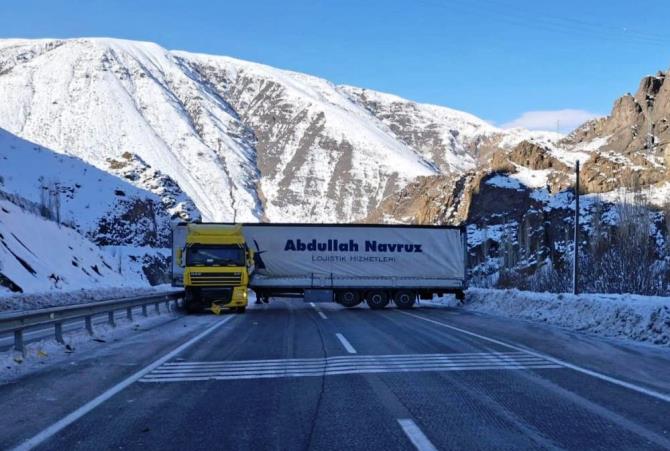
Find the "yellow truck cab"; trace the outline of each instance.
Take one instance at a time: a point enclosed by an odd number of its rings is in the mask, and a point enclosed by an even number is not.
[[[217,312],[222,308],[230,309],[238,313],[245,313],[248,296],[249,273],[253,263],[253,252],[246,246],[240,225],[203,224],[192,223],[187,225],[185,246],[177,251],[177,260],[183,268],[183,283],[185,291],[184,306],[188,312],[195,312],[207,309]]]

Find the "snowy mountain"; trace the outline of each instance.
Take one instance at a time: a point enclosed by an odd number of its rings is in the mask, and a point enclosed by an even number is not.
[[[510,148],[525,138],[554,142],[556,135],[500,130],[473,116],[447,108],[420,104],[389,95],[331,83],[316,77],[225,57],[169,51],[150,43],[98,38],[63,40],[0,40],[0,127],[63,154],[74,155],[103,170],[121,175],[130,162],[141,165],[143,173],[157,173],[175,182],[169,192],[179,216],[193,217],[199,210],[204,220],[271,221],[351,221],[363,219],[385,199],[418,177],[460,172],[474,167],[481,156],[497,145]],[[128,177],[136,185],[161,195],[162,183],[147,183],[147,176]]]
[[[338,88],[388,127],[397,139],[414,149],[427,160],[432,162],[442,173],[460,173],[475,168],[479,163],[482,157],[492,150],[499,148],[511,149],[522,141],[529,141],[544,145],[550,145],[563,137],[559,134],[550,132],[538,132],[521,129],[502,130],[471,114],[440,106],[416,103],[394,95],[348,86],[342,86]]]

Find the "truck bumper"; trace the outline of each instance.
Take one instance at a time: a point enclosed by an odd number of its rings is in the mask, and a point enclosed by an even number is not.
[[[187,290],[186,302],[192,303],[200,308],[205,308],[209,307],[213,304],[223,308],[235,308],[247,306],[248,298],[246,287],[188,287]]]

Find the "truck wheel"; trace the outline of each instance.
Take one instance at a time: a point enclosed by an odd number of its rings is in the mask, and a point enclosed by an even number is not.
[[[407,309],[412,308],[416,301],[416,294],[409,290],[400,290],[395,292],[393,300],[397,307],[401,309]]]
[[[240,306],[242,307],[237,307],[235,310],[236,313],[240,314],[244,314],[246,310],[246,306]]]
[[[198,313],[201,308],[200,304],[193,294],[190,290],[187,290],[183,302],[183,307],[187,314],[191,314]]]
[[[355,290],[341,290],[336,293],[336,298],[337,302],[345,307],[350,308],[356,306],[362,302],[359,292]]]
[[[199,313],[202,311],[202,307],[199,303],[195,302],[192,300],[188,301],[184,301],[184,307],[187,313],[188,314],[192,314]]]
[[[389,301],[386,291],[378,290],[368,292],[366,298],[368,305],[371,309],[380,309],[385,308]]]

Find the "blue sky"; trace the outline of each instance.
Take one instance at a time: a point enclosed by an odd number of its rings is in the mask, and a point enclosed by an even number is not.
[[[644,4],[627,0],[560,0],[416,0],[412,1],[342,0],[228,1],[116,0],[3,0],[0,4],[0,37],[59,37],[104,36],[153,41],[167,48],[228,55],[321,76],[337,83],[349,84],[394,93],[417,101],[439,104],[470,112],[499,125],[517,125],[553,130],[560,118],[563,133],[592,114],[607,114],[615,98],[629,91],[635,91],[642,76],[670,68],[670,1],[648,0]]]

